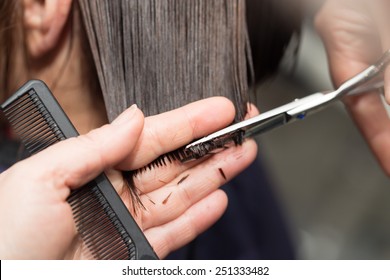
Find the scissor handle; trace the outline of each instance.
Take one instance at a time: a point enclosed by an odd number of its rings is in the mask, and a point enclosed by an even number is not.
[[[379,89],[384,86],[383,74],[386,68],[390,62],[390,50],[387,50],[382,56],[380,60],[377,63],[370,66],[361,72],[344,82],[340,87],[335,90],[324,95],[318,98],[296,107],[286,113],[293,118],[301,118],[312,112],[314,112],[320,109],[329,103],[333,102],[342,98],[343,96],[360,94]]]

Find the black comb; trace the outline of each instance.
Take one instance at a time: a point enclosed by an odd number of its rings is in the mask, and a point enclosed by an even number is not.
[[[81,188],[72,192],[68,199],[69,204],[71,205],[76,226],[80,236],[92,257],[96,259],[157,259],[157,256],[105,174],[103,173]],[[34,80],[28,82],[4,103],[0,107],[30,154],[36,153],[58,142],[78,135],[76,130],[48,88],[42,81]]]

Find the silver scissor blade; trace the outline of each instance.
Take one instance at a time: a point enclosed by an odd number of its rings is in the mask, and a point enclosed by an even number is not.
[[[333,91],[315,93],[271,110],[249,119],[230,126],[209,135],[191,143],[184,147],[184,152],[183,161],[199,158],[204,155],[209,153],[211,149],[224,147],[224,143],[228,141],[234,141],[236,144],[244,138],[256,135],[291,122],[298,119],[303,119],[307,114],[323,108],[330,103],[339,100],[344,96],[349,95],[358,94],[383,87],[383,73],[390,61],[390,50],[387,50],[378,62],[372,65],[343,83],[340,87]],[[238,134],[240,139],[236,138]]]
[[[193,142],[186,146],[186,149],[202,143],[208,142],[221,137],[232,134],[238,131],[243,131],[244,137],[248,137],[262,133],[274,128],[285,124],[290,121],[290,116],[286,113],[297,107],[324,96],[324,93],[315,93],[310,95],[303,98],[294,100],[294,101],[271,110],[249,119],[240,122],[232,125],[225,128]]]

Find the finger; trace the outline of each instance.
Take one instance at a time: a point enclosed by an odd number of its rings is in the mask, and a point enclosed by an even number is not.
[[[196,203],[218,188],[246,168],[255,158],[257,154],[257,144],[252,140],[244,142],[243,146],[233,147],[223,152],[217,154],[200,164],[188,170],[172,182],[168,183],[166,187],[157,189],[154,192],[148,193],[148,197],[142,198],[147,208],[143,220],[144,228],[149,228],[163,224],[178,217],[188,209],[192,205]],[[187,178],[179,184],[178,183],[179,178]],[[149,200],[153,200],[153,205]]]
[[[370,0],[368,6],[372,14],[380,37],[382,49],[383,52],[390,49],[390,31],[389,33],[390,21],[389,13],[390,11],[390,1],[386,0]],[[390,67],[387,67],[384,74],[385,84],[385,96],[388,104],[390,101]]]
[[[376,26],[379,31],[383,49],[385,50],[389,48],[390,46],[390,35],[389,31],[390,21],[389,15],[390,7],[390,1],[386,0],[364,0],[366,1],[366,5],[371,13],[372,17],[376,24]]]
[[[248,112],[246,116],[245,115],[245,119],[247,119],[257,116],[259,114],[259,110],[258,109],[254,104],[250,103],[248,105]]]
[[[384,73],[384,80],[385,82],[384,87],[384,91],[385,99],[388,105],[389,103],[390,105],[390,68],[388,65]]]
[[[388,160],[390,155],[390,121],[386,110],[377,91],[370,94],[365,94],[357,96],[351,96],[344,98],[344,102],[348,111],[364,137],[383,168],[388,173],[390,173],[390,161]],[[368,64],[358,61],[351,60],[343,56],[339,56],[335,52],[330,58],[330,66],[333,73],[336,86],[340,85],[344,81],[359,72],[366,68]]]
[[[384,170],[390,175],[390,120],[378,93],[373,93],[360,96],[349,97],[346,101],[347,108],[362,133],[367,140],[373,152],[379,161]]]
[[[222,152],[223,151],[218,151],[220,152],[213,153],[200,159],[183,163],[179,161],[170,162],[166,159],[166,165],[158,166],[154,166],[138,173],[133,177],[133,181],[136,187],[143,193],[147,193],[159,188],[167,184],[180,184],[181,180],[187,175],[186,171],[208,159],[209,157]],[[230,150],[231,148],[226,148],[226,150]]]
[[[170,184],[176,184],[180,182],[185,175],[186,177],[186,171],[192,167],[206,160],[208,156],[206,156],[201,159],[196,160],[183,163],[179,161],[171,161],[173,162],[166,161],[166,164],[161,166],[153,166],[134,175],[129,175],[134,177],[132,179],[137,189],[142,193],[148,193],[165,185]]]
[[[376,0],[372,1],[327,1],[316,20],[316,24],[327,48],[329,63],[333,81],[336,87],[345,81],[358,73],[376,61],[382,52],[381,47],[387,44],[388,33],[383,20],[386,20],[381,13],[390,11],[383,4],[387,6],[389,1],[380,3]],[[389,141],[389,118],[379,96],[377,93],[345,98],[344,101],[350,114],[367,140],[371,148],[386,171],[390,173],[389,149],[388,145]],[[390,81],[386,72],[385,84],[386,94],[389,95],[388,84]]]
[[[349,0],[329,0],[325,2],[320,11],[316,16],[315,23],[316,28],[324,43],[328,56],[332,77],[336,86],[340,84],[353,75],[357,73],[356,69],[346,66],[351,62],[360,62],[368,65],[375,62],[382,52],[380,38],[376,24],[366,6],[361,1]],[[346,69],[347,76],[343,76],[341,81],[337,73],[339,67]]]
[[[31,176],[39,177],[38,180],[50,183],[55,182],[56,186],[78,187],[90,181],[104,170],[117,164],[125,158],[132,150],[136,144],[143,127],[143,114],[136,106],[132,106],[118,117],[113,123],[94,130],[87,134],[60,142],[33,156],[23,163],[30,172]]]
[[[201,162],[201,160],[206,159],[204,158],[200,160],[183,163],[176,161],[170,162],[166,159],[166,164],[158,166],[154,166],[138,173],[133,177],[133,180],[138,189],[144,192],[149,192],[154,189],[158,188],[170,182],[176,178],[176,181],[180,182],[181,178],[177,178],[179,174],[183,173],[184,171]],[[251,104],[248,104],[248,113],[245,118],[246,119],[253,117],[259,114],[259,112],[255,105]]]
[[[347,97],[343,100],[348,111],[364,137],[367,141],[371,149],[383,168],[388,173],[390,173],[390,161],[388,160],[390,155],[390,122],[389,117],[378,92],[372,92],[374,93]],[[333,57],[334,61],[338,63],[331,63],[331,67],[335,75],[335,81],[337,86],[343,81],[367,67],[368,65],[361,62],[346,60],[343,58]]]
[[[159,156],[187,144],[193,140],[199,138],[224,127],[232,123],[235,113],[234,106],[228,99],[221,97],[214,97],[198,101],[169,112],[146,118],[143,132],[132,154],[120,167],[125,170],[131,170],[140,168],[151,162]]]
[[[208,228],[213,224],[221,217],[225,210],[227,205],[227,195],[221,190],[217,190],[212,193],[188,209],[185,213],[174,220],[164,225],[146,230],[145,234],[147,238],[152,245],[155,251],[160,258],[164,258],[171,252],[183,246],[191,241],[202,232]]]

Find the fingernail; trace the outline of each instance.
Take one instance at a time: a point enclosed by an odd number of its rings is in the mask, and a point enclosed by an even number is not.
[[[136,104],[133,104],[132,106],[127,109],[116,118],[112,123],[112,125],[119,126],[124,124],[130,120],[133,115],[134,115],[138,108]]]

